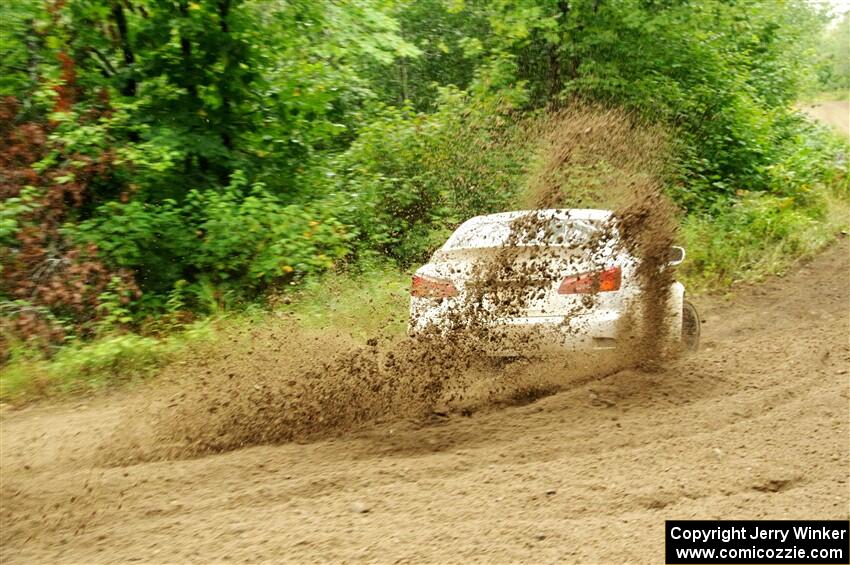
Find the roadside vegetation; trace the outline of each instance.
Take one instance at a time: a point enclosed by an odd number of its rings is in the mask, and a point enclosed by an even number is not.
[[[68,390],[85,390],[148,376],[189,348],[212,346],[235,326],[293,321],[307,327],[332,327],[359,337],[404,325],[407,273],[469,216],[523,206],[545,160],[540,134],[558,113],[621,111],[635,127],[662,130],[668,142],[659,174],[681,213],[681,238],[689,253],[682,275],[694,290],[707,291],[778,272],[824,246],[848,226],[848,142],[796,112],[793,105],[803,97],[848,89],[847,14],[837,24],[806,0],[667,2],[627,0],[361,0],[357,2],[241,0],[20,1],[0,5],[7,32],[0,36],[0,387],[0,400],[18,400]],[[592,203],[583,191],[617,173],[614,156],[587,165],[562,162],[563,204]]]

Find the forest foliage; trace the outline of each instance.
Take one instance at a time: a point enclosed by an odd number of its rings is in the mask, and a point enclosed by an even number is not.
[[[836,96],[840,99],[847,100],[850,96],[850,9],[841,16],[835,19],[823,32],[815,62],[815,76],[811,85],[811,91],[815,94],[824,92],[831,96]]]
[[[200,314],[245,303],[342,264],[355,265],[375,256],[388,257],[403,267],[423,258],[458,222],[472,215],[505,209],[520,193],[531,160],[524,120],[578,102],[617,106],[674,132],[674,161],[667,180],[670,194],[712,246],[711,228],[747,232],[746,240],[777,236],[826,215],[823,186],[846,186],[846,162],[835,158],[845,147],[794,110],[792,105],[813,81],[831,89],[848,87],[846,50],[823,51],[828,17],[806,0],[260,0],[20,0],[0,4],[5,31],[0,37],[0,341],[49,348],[71,337],[84,338],[126,327],[155,334]],[[695,256],[699,268],[720,269],[714,256],[706,251]]]

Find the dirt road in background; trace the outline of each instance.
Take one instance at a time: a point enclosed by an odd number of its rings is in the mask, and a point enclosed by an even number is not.
[[[733,301],[709,300],[700,304],[705,319],[702,352],[656,372],[624,371],[600,379],[565,385],[563,391],[525,405],[486,409],[467,416],[436,417],[430,422],[395,422],[313,443],[254,447],[198,458],[111,466],[95,465],[97,447],[129,413],[143,391],[6,412],[2,422],[2,563],[347,561],[392,562],[662,562],[665,518],[848,518],[848,368],[850,361],[848,306],[848,244],[846,238],[794,274],[737,290]]]
[[[802,110],[814,118],[824,122],[846,135],[850,135],[850,101],[828,101],[803,107]]]

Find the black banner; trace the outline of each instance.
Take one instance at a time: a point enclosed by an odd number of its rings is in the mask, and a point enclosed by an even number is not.
[[[847,521],[839,520],[821,521],[765,520],[725,521],[687,520],[666,520],[665,535],[665,556],[667,564],[799,564],[850,564],[850,528]]]

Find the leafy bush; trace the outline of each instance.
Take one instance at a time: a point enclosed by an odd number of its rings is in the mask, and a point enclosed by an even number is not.
[[[2,321],[3,338],[0,342],[0,359],[6,355],[4,344],[10,334],[37,339],[41,348],[49,341],[59,342],[69,328],[81,335],[91,335],[103,291],[112,283],[131,295],[138,294],[131,272],[113,269],[105,263],[94,246],[76,244],[62,228],[63,223],[76,221],[101,182],[115,174],[118,168],[114,155],[103,147],[109,131],[101,122],[106,109],[92,106],[84,113],[56,112],[51,123],[18,122],[19,103],[13,98],[5,98],[0,100],[0,196],[3,200],[0,219],[0,303],[25,306],[11,309],[17,313],[12,322]],[[56,102],[58,110],[70,102],[60,94]]]
[[[138,202],[105,204],[96,216],[73,228],[75,237],[84,242],[94,244],[117,264],[137,271],[143,289],[159,297],[190,281],[198,293],[202,292],[201,281],[206,280],[217,286],[237,288],[244,292],[260,290],[271,284],[290,281],[325,270],[349,253],[352,233],[331,215],[322,202],[311,205],[284,205],[259,183],[247,189],[243,175],[237,174],[227,188],[220,191],[189,191],[183,204],[169,199],[156,206]]]
[[[361,246],[386,254],[403,265],[422,259],[426,253],[442,242],[455,225],[471,216],[500,210],[509,203],[521,188],[523,174],[529,157],[521,123],[509,116],[515,106],[499,94],[472,98],[466,93],[453,88],[441,89],[439,110],[431,114],[418,113],[408,106],[397,108],[387,107],[363,129],[350,148],[335,161],[334,166],[340,173],[334,190],[351,198],[351,206],[344,208],[346,222],[357,227]]]
[[[848,159],[850,144],[823,126],[811,123],[801,115],[792,114],[785,117],[781,126],[782,138],[774,141],[772,162],[763,172],[768,190],[758,191],[738,190],[734,195],[717,201],[709,210],[692,213],[684,218],[682,234],[688,249],[688,260],[685,264],[685,275],[694,287],[725,286],[737,280],[745,280],[781,271],[796,257],[808,255],[822,247],[838,232],[847,228],[850,215],[850,187],[848,183]]]
[[[254,185],[247,196],[242,196],[231,190],[222,192],[191,192],[186,202],[191,225],[197,226],[199,241],[194,256],[188,261],[189,265],[201,271],[210,273],[213,280],[222,281],[235,280],[249,288],[256,288],[275,282],[284,282],[326,270],[349,253],[349,242],[353,236],[342,223],[332,216],[322,201],[313,205],[284,205],[275,197],[266,192],[262,185]]]

